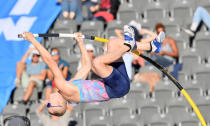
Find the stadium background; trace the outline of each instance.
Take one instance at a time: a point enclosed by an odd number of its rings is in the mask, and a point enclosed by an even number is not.
[[[23,97],[23,90],[19,89],[14,91],[13,95],[10,94],[15,87],[14,81],[15,77],[15,69],[16,63],[22,56],[28,48],[29,44],[23,40],[18,40],[13,36],[24,31],[29,31],[39,33],[67,32],[70,33],[77,31],[87,34],[108,38],[114,35],[114,29],[121,28],[131,20],[135,20],[141,23],[143,27],[154,31],[154,26],[157,22],[161,22],[166,26],[167,35],[173,37],[176,41],[178,46],[180,61],[183,65],[182,71],[178,75],[178,79],[181,84],[195,101],[208,124],[210,123],[210,104],[209,100],[210,88],[209,83],[210,71],[209,67],[210,59],[209,52],[210,42],[209,31],[205,25],[202,24],[191,48],[189,38],[181,29],[183,27],[188,27],[192,20],[193,13],[198,6],[204,6],[210,13],[210,2],[206,0],[129,0],[131,1],[122,0],[115,20],[109,23],[105,23],[98,21],[87,21],[80,23],[70,20],[63,20],[59,18],[60,7],[55,0],[34,0],[31,3],[31,11],[15,11],[15,6],[17,1],[0,1],[1,12],[0,15],[0,36],[1,44],[0,49],[1,53],[0,57],[1,61],[0,77],[1,81],[0,86],[0,106],[2,111],[1,116],[1,125],[3,125],[3,120],[7,117],[14,114],[18,114],[26,116],[31,120],[32,126],[41,125],[36,115],[35,111],[39,104],[39,101],[43,100],[44,96],[42,96],[44,89],[40,91],[35,90],[31,98],[32,104],[26,106],[22,104],[13,104],[9,101],[10,95],[15,102]],[[181,124],[186,126],[190,125],[197,126],[199,122],[191,107],[177,89],[167,78],[163,78],[156,86],[154,92],[150,95],[148,85],[140,83],[132,83],[130,93],[126,96],[120,99],[116,99],[103,103],[98,103],[78,104],[74,109],[69,120],[76,120],[79,125],[101,125],[133,125],[150,125],[154,126],[175,125]],[[55,39],[51,38],[38,40],[47,48],[58,47],[61,51],[61,55],[70,65],[70,70],[73,75],[76,71],[77,65],[79,58],[79,51],[74,39]],[[96,55],[101,55],[103,48],[103,43],[93,42],[85,39],[85,43],[92,43],[96,49]],[[31,18],[31,27],[27,26],[23,28],[19,24],[23,17]],[[156,68],[151,67],[144,67],[141,72],[153,71],[157,72]],[[13,21],[13,27],[11,26],[9,30],[5,30],[10,25],[9,21]],[[11,36],[7,34],[12,34]]]

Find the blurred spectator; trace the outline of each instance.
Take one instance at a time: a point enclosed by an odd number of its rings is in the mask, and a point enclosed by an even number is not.
[[[93,45],[91,44],[86,44],[86,49],[90,57],[90,58],[92,62],[95,57],[95,49]],[[92,80],[96,79],[100,79],[99,78],[95,73],[91,71],[88,76],[87,79],[92,79]],[[77,70],[79,70],[81,67],[81,61],[79,61]]]
[[[205,8],[201,7],[198,7],[195,12],[194,15],[191,26],[190,25],[190,29],[183,28],[183,30],[193,38],[194,38],[196,31],[202,20],[207,26],[209,30],[210,28],[210,16],[208,12]],[[189,46],[192,46],[192,42],[191,45]]]
[[[179,53],[178,54],[178,49],[176,43],[176,42],[173,38],[166,36],[165,39],[162,44],[160,51],[161,52],[155,55],[151,55],[153,56],[151,58],[158,63],[165,67],[168,67],[177,61]],[[157,34],[162,31],[166,32],[165,29],[164,25],[160,23],[157,23],[155,27]]]
[[[135,74],[134,79],[135,82],[140,82],[149,84],[150,90],[150,92],[153,92],[155,88],[155,86],[161,79],[161,75],[160,75],[156,72],[151,72],[147,71],[149,72],[144,72],[140,73],[142,72]]]
[[[29,48],[21,60],[21,61],[18,62],[16,68],[16,77],[17,75],[15,82],[17,86],[18,87],[22,86],[23,88],[27,88],[24,95],[23,102],[26,103],[28,103],[27,102],[31,96],[35,87],[40,88],[44,87],[43,86],[43,81],[44,81],[46,76],[46,72],[45,67],[46,67],[44,63],[39,61],[40,60],[40,56],[38,52],[38,51],[33,48]],[[31,56],[31,63],[26,63],[27,58],[30,54]]]
[[[167,67],[171,65],[175,62],[177,61],[178,57],[178,49],[175,40],[173,38],[169,37],[166,36],[166,37],[162,44],[160,53],[157,54],[153,53],[153,55],[151,57],[154,61],[165,67]],[[134,77],[134,81],[139,81],[144,83],[148,83],[150,87],[150,92],[152,92],[154,90],[155,86],[161,79],[161,75],[159,73],[155,72],[151,72],[147,71],[149,72],[137,73]],[[158,23],[155,28],[158,35],[161,31],[167,32],[165,30],[165,29],[164,25],[160,23]],[[174,73],[178,73],[178,71],[173,71]],[[179,70],[177,69],[173,68],[176,70]]]
[[[66,80],[70,80],[70,76],[69,67],[68,63],[60,58],[60,52],[58,48],[53,48],[52,47],[51,52],[52,57],[54,60],[58,65],[63,74],[63,75]],[[55,84],[53,80],[53,78],[54,78],[52,73],[49,69],[47,65],[47,76],[50,81],[48,82],[45,92],[46,93],[45,96],[47,100],[49,96],[52,92],[58,91],[57,90]]]
[[[92,1],[94,4],[94,6],[90,7],[90,11],[94,14],[94,18],[97,20],[99,20],[105,22],[109,22],[115,19],[116,19],[116,15],[120,4],[120,1],[118,0],[92,0]]]
[[[84,7],[85,5],[87,8],[88,13],[87,11],[88,15],[87,16],[87,20],[93,20],[94,16],[93,18],[93,13],[97,11],[97,9],[98,11],[100,7],[98,3],[97,4],[97,0],[81,0],[84,2],[82,3]]]
[[[198,7],[195,12],[194,15],[190,29],[185,29],[183,28],[185,32],[191,36],[194,36],[197,29],[201,21],[203,21],[207,26],[209,30],[210,28],[210,16],[208,12],[205,8],[201,7]]]
[[[64,115],[59,117],[57,116],[47,114],[46,115],[43,111],[46,106],[47,108],[48,101],[46,101],[48,100],[44,101],[44,103],[40,105],[36,112],[37,112],[37,115],[41,121],[43,125],[44,126],[68,126],[72,109],[71,105],[67,104],[67,110],[65,114]]]
[[[130,25],[134,27],[135,27],[136,30],[134,30],[135,34],[135,40],[142,43],[147,43],[152,41],[156,36],[156,34],[151,31],[147,30],[148,29],[143,29],[141,28],[141,24],[133,20],[128,24]],[[124,61],[126,65],[126,69],[129,77],[131,81],[132,79],[132,62],[133,62],[135,67],[137,68],[144,64],[142,61],[143,61],[142,58],[137,58],[133,58],[133,54],[127,53],[126,52],[123,56]],[[115,33],[117,37],[124,39],[124,35],[123,31],[119,29],[115,29]],[[143,35],[147,35],[150,37],[144,38],[143,38]],[[132,60],[134,59],[134,61]]]
[[[69,19],[74,20],[78,22],[82,22],[83,21],[82,10],[82,1],[80,0],[58,0],[58,2],[61,2],[62,12],[63,19],[64,18],[71,18]]]

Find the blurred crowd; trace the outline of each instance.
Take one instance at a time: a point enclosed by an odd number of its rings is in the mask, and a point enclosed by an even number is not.
[[[97,20],[105,22],[109,22],[115,19],[116,19],[117,10],[118,10],[120,4],[120,0],[59,0],[57,1],[61,4],[62,10],[60,19],[61,18],[75,20],[78,22],[80,22],[88,20]]]
[[[41,92],[42,92],[42,96],[39,96],[41,101],[45,102],[45,100],[49,98],[50,94],[57,91],[53,77],[52,73],[49,69],[43,62],[38,52],[35,48],[31,46],[22,58],[17,64],[16,71],[16,77],[15,81],[17,88],[21,88],[24,90],[24,94],[22,98],[18,103],[25,104],[30,104],[30,98],[33,94],[33,91],[36,89]],[[118,10],[120,5],[120,0],[57,0],[58,3],[60,3],[62,10],[58,18],[61,20],[66,19],[74,20],[80,23],[84,21],[101,21],[105,23],[108,23],[116,19]],[[145,68],[152,66],[146,61],[142,58],[131,53],[126,53],[123,57],[124,61],[126,65],[127,73],[129,77],[131,82],[138,83],[144,83],[149,85],[149,92],[152,93],[155,89],[156,84],[157,84],[166,77],[161,73],[157,71],[144,71],[144,67]],[[165,67],[171,70],[170,72],[172,76],[178,79],[178,74],[182,69],[182,63],[179,62],[180,55],[176,40],[168,34],[163,42],[160,53],[154,54],[156,53],[149,54],[146,52],[139,52],[148,56],[156,62]],[[202,7],[198,7],[196,10],[190,27],[183,28],[183,31],[189,34],[191,42],[194,39],[201,21],[203,21],[207,26],[209,30],[210,26],[210,17],[208,11]],[[131,20],[128,24],[136,28],[139,31],[135,39],[139,42],[143,42],[149,39],[160,32],[163,31],[167,33],[166,29],[163,23],[156,23],[154,28],[155,32],[150,29],[143,28],[141,24],[136,21],[131,19]],[[44,115],[43,111],[45,105],[41,104],[36,111],[38,115],[43,122],[44,126],[58,125],[60,124],[67,125],[69,115],[72,110],[72,106],[68,106],[69,110],[64,117],[57,117]],[[62,72],[66,80],[70,80],[73,75],[70,71],[71,66],[68,62],[61,58],[61,53],[59,48],[52,48],[49,50],[52,57]],[[89,43],[86,46],[87,51],[92,61],[96,56],[96,47]],[[112,37],[116,37],[123,38],[124,36],[122,29],[115,28]],[[88,78],[89,79],[99,79],[99,77],[92,72],[90,72]],[[81,68],[81,63],[79,60],[77,64],[77,69]],[[106,45],[102,48],[106,51]]]

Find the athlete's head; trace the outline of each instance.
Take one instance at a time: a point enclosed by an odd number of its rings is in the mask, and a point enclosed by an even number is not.
[[[165,32],[165,26],[161,23],[157,23],[155,27],[157,33],[158,35],[161,31]]]
[[[55,61],[59,61],[60,56],[60,52],[58,48],[52,48],[51,50],[51,54],[52,56]]]
[[[58,116],[62,116],[66,111],[67,107],[67,104],[65,100],[61,94],[57,92],[53,93],[52,93],[49,98],[47,106],[48,108],[49,113],[52,115]]]

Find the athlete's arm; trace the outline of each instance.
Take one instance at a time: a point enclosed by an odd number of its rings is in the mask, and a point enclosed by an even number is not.
[[[83,35],[79,33],[75,33],[77,37],[75,38],[80,49],[81,53],[81,67],[77,72],[75,76],[70,80],[72,81],[78,79],[86,79],[91,69],[91,62],[89,54],[88,54],[82,38],[78,38]]]
[[[72,87],[68,85],[70,84],[64,79],[64,78],[62,73],[58,67],[56,62],[52,59],[52,57],[48,51],[35,39],[32,33],[28,32],[24,32],[25,36],[25,39],[33,44],[35,47],[39,52],[44,61],[48,66],[52,72],[54,76],[54,80],[57,88],[64,94],[69,95],[67,94],[71,94],[72,93],[68,92],[72,90]]]

